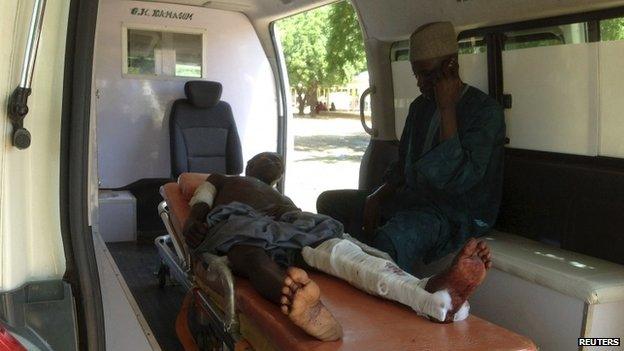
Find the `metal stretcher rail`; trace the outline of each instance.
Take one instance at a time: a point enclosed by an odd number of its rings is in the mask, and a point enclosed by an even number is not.
[[[209,317],[208,321],[211,330],[217,335],[213,335],[233,350],[235,343],[240,337],[238,320],[236,314],[234,287],[234,277],[228,265],[226,257],[221,257],[205,252],[202,256],[202,264],[206,272],[202,276],[202,280],[211,286],[219,286],[219,293],[223,295],[223,306],[219,306],[200,289],[195,289],[194,293],[201,308]],[[167,205],[164,201],[159,205],[159,214],[169,234],[157,237],[155,243],[164,266],[168,267],[168,274],[188,291],[196,287],[194,275],[192,271],[190,254],[174,239],[175,233]]]

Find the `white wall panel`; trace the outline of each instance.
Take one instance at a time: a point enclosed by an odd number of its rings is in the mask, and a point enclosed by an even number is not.
[[[624,301],[616,302],[601,304],[597,304],[589,306],[588,319],[586,327],[587,333],[583,337],[603,338],[616,337],[624,341]],[[587,347],[582,351],[601,351],[606,349],[616,351],[624,351],[624,344],[621,343],[619,347]]]
[[[504,85],[505,93],[513,94],[513,107],[506,111],[507,133],[511,141],[510,146],[516,148],[593,156],[597,155],[598,149],[597,125],[598,107],[598,51],[597,44],[575,44],[515,50],[503,52]]]
[[[512,331],[528,337],[535,342],[539,350],[550,351],[577,350],[577,339],[581,334],[583,322],[585,305],[583,301],[565,295],[537,284],[529,282],[509,273],[494,268],[490,270],[486,279],[469,301],[471,306],[471,313]]]
[[[409,61],[397,61],[392,63],[392,68],[394,91],[395,119],[395,126],[397,139],[399,139],[403,130],[411,102],[421,94],[419,89]],[[487,58],[486,54],[467,54],[465,55],[459,55],[460,75],[465,82],[486,92],[488,88],[487,71]]]
[[[614,157],[624,158],[624,65],[622,61],[624,57],[624,41],[612,41],[600,43],[600,122],[600,155]]]
[[[96,50],[96,86],[98,90],[97,116],[98,164],[101,187],[120,187],[142,178],[165,177],[170,176],[170,160],[168,126],[168,114],[173,101],[184,96],[183,87],[186,79],[175,78],[170,80],[122,78],[122,24],[154,25],[205,30],[207,46],[204,50],[205,79],[221,82],[224,86],[222,99],[231,105],[240,135],[245,161],[260,151],[275,151],[277,143],[277,107],[275,81],[267,58],[255,32],[247,17],[239,13],[204,8],[158,3],[114,0],[102,0],[100,4]],[[190,20],[169,19],[130,15],[133,8],[157,9],[194,13]]]
[[[32,84],[32,93],[28,100],[29,112],[24,122],[32,137],[31,146],[23,151],[13,147],[10,141],[13,129],[8,119],[6,105],[9,95],[18,86],[29,25],[34,4],[34,0],[0,1],[0,34],[3,49],[0,53],[0,92],[4,106],[0,111],[0,239],[0,292],[15,289],[30,281],[60,279],[65,272],[65,258],[61,236],[59,188],[60,166],[60,142],[65,45],[69,6],[68,1],[48,1],[46,8]]]
[[[420,94],[416,79],[412,71],[411,66],[409,61],[397,61],[392,63],[392,69],[394,92],[395,124],[395,130],[397,139],[400,139],[405,123],[411,102]]]

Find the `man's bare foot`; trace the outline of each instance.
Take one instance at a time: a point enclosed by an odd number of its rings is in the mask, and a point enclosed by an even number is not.
[[[282,290],[281,307],[282,312],[287,315],[293,323],[301,328],[309,334],[323,341],[333,341],[342,338],[342,329],[329,310],[324,306],[320,300],[320,290],[317,284],[309,278],[307,274],[304,270],[290,266],[287,273]]]
[[[454,259],[450,267],[443,272],[430,278],[426,285],[425,290],[431,293],[446,289],[450,293],[452,304],[452,310],[448,312],[444,322],[452,322],[455,314],[461,307],[468,298],[483,281],[486,275],[486,271],[492,266],[490,249],[485,242],[471,238],[460,251]]]

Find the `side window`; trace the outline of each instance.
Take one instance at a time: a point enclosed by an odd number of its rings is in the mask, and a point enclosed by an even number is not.
[[[123,52],[124,56],[123,73],[125,77],[189,77],[198,78],[202,77],[203,67],[203,33],[192,33],[161,31],[137,28],[124,28]]]
[[[505,92],[513,95],[513,107],[506,111],[508,135],[511,141],[510,146],[516,148],[592,156],[624,157],[624,145],[621,141],[624,134],[624,125],[621,112],[624,108],[624,102],[621,98],[621,93],[624,89],[624,71],[620,60],[624,55],[624,18],[615,18],[591,22],[585,22],[504,33],[505,42],[503,56],[504,86]],[[592,28],[596,29],[592,37]]]
[[[410,65],[409,58],[409,40],[394,43],[391,49],[392,70],[394,90],[395,122],[395,127],[396,137],[400,139],[411,102],[420,95],[420,91]],[[464,39],[459,42],[459,55],[460,75],[465,82],[480,89],[486,93],[488,89],[487,62],[487,47],[482,37],[473,37]]]
[[[600,137],[599,154],[604,156],[624,158],[624,115],[624,100],[621,95],[624,90],[624,69],[621,61],[624,56],[624,17],[600,21],[600,33],[601,41],[599,45],[599,66],[600,87],[599,92],[600,96],[599,105],[599,133]]]
[[[568,25],[547,27],[528,30],[518,31],[505,33],[505,41],[504,50],[512,50],[552,46],[570,44],[588,43],[588,25],[585,23],[577,23]]]
[[[539,28],[520,31],[510,31],[504,33],[503,69],[504,91],[513,97],[513,107],[506,111],[507,131],[511,147],[525,149],[594,156],[598,153],[597,127],[598,85],[597,66],[599,57],[596,43],[588,43],[588,23],[577,23],[565,25]]]
[[[481,90],[486,93],[488,92],[488,77],[487,54],[487,46],[483,37],[469,37],[459,41],[459,56],[460,74],[463,81]]]
[[[604,20],[600,21],[600,36],[602,41],[619,41],[624,40],[624,17],[620,18],[616,18]]]

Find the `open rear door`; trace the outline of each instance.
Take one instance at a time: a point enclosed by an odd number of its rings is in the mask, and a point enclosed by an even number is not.
[[[1,344],[12,350],[28,349],[39,350],[105,350],[100,289],[90,229],[87,223],[86,179],[87,161],[80,150],[88,140],[89,120],[88,97],[82,93],[90,86],[92,50],[97,1],[81,0],[70,1],[15,0],[0,3],[0,31],[5,49],[0,56],[0,92],[9,98],[0,113],[5,120],[5,133],[0,133],[3,149],[0,155],[0,242],[2,247],[0,254]]]

